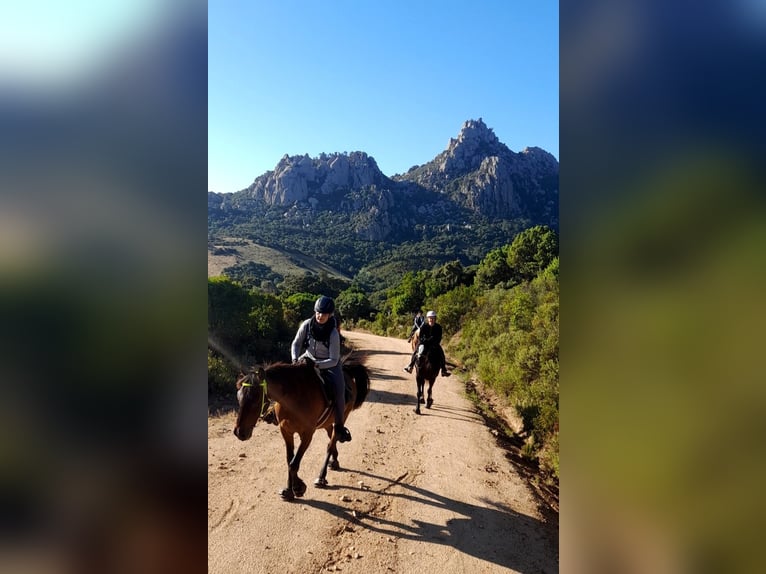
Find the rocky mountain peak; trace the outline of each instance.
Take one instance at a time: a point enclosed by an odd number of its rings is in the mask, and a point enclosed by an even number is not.
[[[296,202],[316,200],[342,189],[357,189],[385,184],[389,180],[380,170],[374,158],[361,151],[347,153],[323,153],[313,159],[306,154],[302,156],[283,156],[273,171],[268,172],[258,177],[244,192],[248,197],[260,200],[272,205],[290,205]]]
[[[525,217],[555,225],[557,220],[558,200],[558,163],[554,156],[538,147],[529,147],[518,153],[512,151],[500,141],[491,129],[480,119],[465,121],[458,136],[451,139],[446,149],[430,162],[410,169],[406,174],[397,177],[397,181],[409,181],[428,189],[448,196],[458,205],[485,216],[505,218]]]
[[[457,139],[451,138],[447,148],[440,156],[440,161],[438,167],[441,172],[448,174],[454,174],[460,172],[472,171],[478,168],[485,157],[497,155],[506,147],[499,140],[490,127],[489,129],[480,117],[478,120],[468,119],[463,125]]]
[[[493,144],[500,143],[493,130],[485,125],[481,117],[477,120],[469,119],[464,123],[458,136],[457,140],[451,140],[456,142],[456,145],[460,145],[464,147],[469,147],[481,144]]]

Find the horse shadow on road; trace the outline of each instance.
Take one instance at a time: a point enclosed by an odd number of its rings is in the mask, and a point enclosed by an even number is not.
[[[373,508],[362,512],[322,500],[303,499],[302,504],[324,511],[349,522],[352,526],[395,538],[448,546],[466,554],[524,574],[558,572],[558,541],[557,526],[519,513],[504,505],[484,499],[485,506],[479,506],[450,498],[424,488],[401,482],[404,477],[395,480],[363,471],[346,469],[350,472],[389,484],[378,490],[351,486],[341,488],[367,494],[376,494],[380,497]],[[416,505],[408,521],[396,521],[385,518],[385,509],[397,499]],[[443,509],[450,517],[444,525],[418,519],[417,505],[429,505]]]
[[[373,350],[369,349],[352,349],[353,355],[367,356],[386,355],[408,356],[412,354],[411,350],[402,351],[390,350],[383,350],[377,349]]]
[[[374,403],[398,405],[403,405],[413,401],[413,393],[404,391],[400,392],[379,389],[372,387],[365,401],[368,403]]]
[[[388,404],[392,405],[405,407],[409,409],[414,409],[417,400],[413,381],[411,388],[403,389],[402,392],[397,392],[372,388],[365,402],[370,403]],[[420,417],[437,417],[455,420],[473,422],[481,422],[481,419],[474,409],[445,406],[435,402],[430,409],[422,409]]]

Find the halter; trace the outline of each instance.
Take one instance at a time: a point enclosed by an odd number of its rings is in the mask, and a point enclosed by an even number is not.
[[[260,413],[259,418],[262,418],[267,408],[266,398],[267,390],[267,382],[264,377],[258,384],[262,390],[262,408]],[[255,386],[253,383],[243,382],[241,384],[242,387],[251,387]]]

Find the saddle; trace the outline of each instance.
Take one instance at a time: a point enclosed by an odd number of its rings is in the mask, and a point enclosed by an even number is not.
[[[303,355],[300,360],[303,360],[312,366],[317,377],[319,385],[328,404],[331,405],[334,403],[335,395],[334,385],[332,383],[325,375],[326,372],[316,367],[312,357]],[[351,401],[352,389],[350,385],[344,378],[345,385],[344,394],[345,402]]]
[[[315,371],[317,374],[320,384],[320,386],[328,403],[334,403],[335,397],[335,393],[334,386],[331,381],[325,378],[324,372],[315,367]],[[344,399],[347,404],[351,399],[352,389],[349,383],[344,378]]]

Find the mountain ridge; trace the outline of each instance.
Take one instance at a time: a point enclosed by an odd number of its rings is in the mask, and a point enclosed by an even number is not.
[[[339,210],[351,215],[357,235],[368,240],[380,240],[419,221],[434,223],[438,221],[464,222],[474,216],[504,219],[527,218],[532,222],[558,228],[558,162],[551,154],[536,146],[513,153],[480,118],[465,121],[457,138],[451,138],[447,148],[432,160],[391,178],[382,173],[373,157],[364,152],[322,153],[317,157],[285,155],[274,169],[259,176],[245,189],[228,194],[208,193],[208,212],[257,212],[259,207],[283,207],[288,218],[303,207],[310,211]]]

